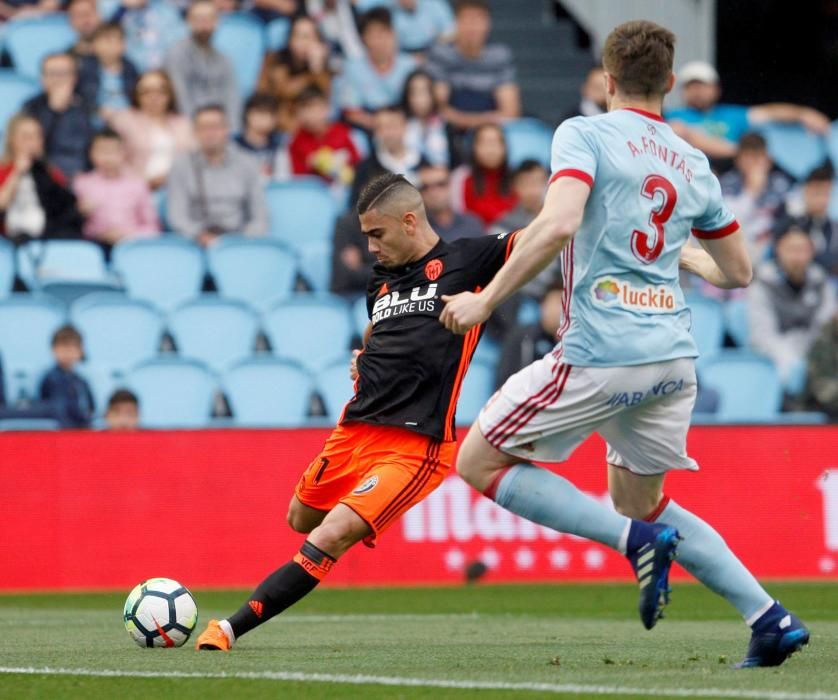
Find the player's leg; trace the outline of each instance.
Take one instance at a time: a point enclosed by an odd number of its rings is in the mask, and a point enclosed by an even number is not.
[[[609,492],[618,511],[629,517],[667,524],[676,528],[684,539],[678,549],[679,562],[701,582],[730,602],[754,630],[758,648],[749,649],[747,662],[751,665],[773,665],[781,662],[793,651],[809,639],[801,623],[776,603],[735,555],[713,527],[663,494],[664,473],[671,468],[692,470],[698,468],[686,452],[686,436],[694,398],[695,386],[689,361],[672,363],[672,377],[678,382],[685,378],[684,388],[647,405],[616,417],[600,431],[609,443]],[[778,626],[787,617],[787,638],[782,642],[783,634],[776,634]],[[765,634],[770,636],[769,644],[765,644]]]
[[[602,393],[603,382],[594,378],[586,370],[565,365],[551,354],[510,378],[484,409],[461,447],[457,462],[457,470],[465,480],[507,510],[552,529],[581,536],[609,546],[627,555],[638,576],[641,588],[641,618],[648,629],[654,625],[667,598],[669,564],[677,544],[677,531],[667,527],[649,527],[648,523],[630,520],[590,498],[561,476],[529,464],[516,463],[525,458],[554,462],[564,461],[594,430],[600,420],[617,409]]]
[[[287,522],[292,529],[300,533],[306,534],[311,532],[315,528],[322,523],[329,511],[316,508],[303,504],[295,494],[292,498],[289,507],[287,515]]]

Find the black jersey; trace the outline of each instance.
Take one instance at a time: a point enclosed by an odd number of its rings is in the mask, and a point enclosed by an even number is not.
[[[363,352],[358,359],[359,376],[355,395],[346,408],[342,421],[357,421],[396,426],[444,440],[454,440],[455,410],[464,377],[483,330],[481,324],[462,336],[450,332],[438,320],[444,305],[440,297],[467,291],[477,292],[488,284],[510,254],[515,234],[462,239],[447,243],[441,240],[425,257],[404,267],[389,269],[379,264],[374,266],[368,287],[367,306],[373,328]]]

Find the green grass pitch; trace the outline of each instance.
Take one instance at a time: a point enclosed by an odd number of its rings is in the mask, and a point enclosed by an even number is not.
[[[732,671],[728,665],[742,657],[749,636],[743,624],[724,602],[696,585],[678,584],[666,618],[651,632],[644,631],[636,614],[636,588],[628,585],[559,585],[378,589],[323,589],[314,593],[297,607],[242,639],[231,654],[195,652],[192,643],[178,649],[140,649],[130,640],[121,623],[122,594],[0,595],[0,698],[143,698],[435,698],[485,698],[692,697],[773,698],[777,700],[838,700],[838,583],[771,584],[770,591],[808,622],[813,636],[809,647],[778,669]],[[209,618],[231,613],[245,599],[246,591],[196,592],[200,630]]]

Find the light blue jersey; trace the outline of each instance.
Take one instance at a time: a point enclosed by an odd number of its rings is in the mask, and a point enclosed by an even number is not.
[[[690,234],[706,238],[718,238],[737,230],[735,219],[722,200],[721,188],[704,155],[679,138],[659,116],[633,109],[621,109],[603,115],[568,119],[556,129],[552,147],[552,180],[565,176],[576,177],[592,186],[580,229],[562,254],[565,295],[564,319],[559,334],[565,362],[572,365],[608,367],[645,364],[699,355],[689,330],[691,319],[679,283],[679,255]]]

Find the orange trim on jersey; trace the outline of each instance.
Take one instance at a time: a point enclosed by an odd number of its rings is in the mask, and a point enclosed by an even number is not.
[[[722,228],[710,231],[693,228],[691,229],[692,235],[699,239],[708,240],[719,239],[728,236],[740,228],[738,222],[735,218],[734,220]]]
[[[375,298],[379,298],[385,294],[389,292],[389,288],[387,282],[385,282],[380,289]]]
[[[482,324],[474,327],[467,332],[464,338],[464,342],[462,352],[448,409],[446,415],[444,440],[449,441],[455,439],[453,422],[456,407],[464,378],[470,363],[471,358],[479,340]],[[475,291],[479,292],[479,288]]]
[[[505,253],[504,262],[508,260],[511,254],[514,247],[514,243],[518,235],[522,229],[518,229],[511,233],[508,237]]]
[[[585,183],[592,188],[594,184],[594,178],[582,170],[569,168],[560,170],[553,174],[548,184],[551,184],[561,177],[573,177]]]

